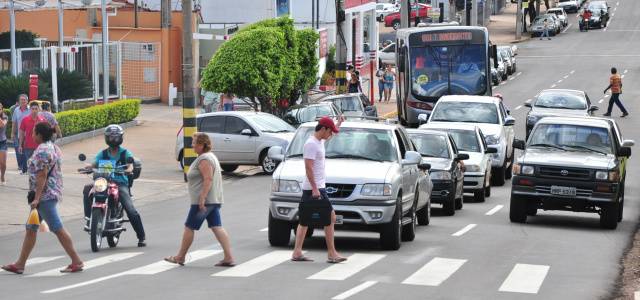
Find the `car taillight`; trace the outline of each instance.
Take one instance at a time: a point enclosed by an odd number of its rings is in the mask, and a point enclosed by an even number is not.
[[[183,129],[183,127],[181,127],[177,133],[177,137],[178,136],[182,133]]]
[[[408,106],[419,109],[426,110],[432,110],[433,106],[431,104],[423,102],[413,102],[409,101],[411,102],[407,102]]]

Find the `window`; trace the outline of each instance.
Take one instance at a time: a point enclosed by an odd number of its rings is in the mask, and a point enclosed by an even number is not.
[[[482,131],[479,132],[481,137],[482,145],[485,150],[485,152],[488,148],[484,134],[483,134]]]
[[[228,134],[241,134],[242,130],[246,129],[250,129],[251,131],[251,128],[246,122],[241,119],[237,117],[228,116],[227,118],[226,116],[226,122],[225,133]]]
[[[213,116],[209,117],[206,117],[201,119],[199,126],[199,130],[203,132],[210,133],[223,133],[224,131],[224,116]]]
[[[405,158],[405,154],[408,148],[406,142],[402,136],[398,131],[399,130],[395,130],[394,133],[395,133],[399,148],[401,156],[401,158]]]
[[[394,43],[388,46],[384,49],[383,48],[382,52],[387,53],[395,53],[396,51],[396,44]]]

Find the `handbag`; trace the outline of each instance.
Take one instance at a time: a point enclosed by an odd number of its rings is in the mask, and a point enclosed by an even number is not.
[[[28,204],[30,205],[35,199],[35,191],[32,191],[30,190],[27,195]],[[48,181],[49,177],[50,177],[53,170],[56,164],[55,162],[48,172],[46,180]]]
[[[331,224],[331,213],[333,209],[330,202],[326,199],[311,199],[304,201],[300,202],[299,207],[299,216],[300,222],[303,226],[316,227],[322,227],[327,226]]]

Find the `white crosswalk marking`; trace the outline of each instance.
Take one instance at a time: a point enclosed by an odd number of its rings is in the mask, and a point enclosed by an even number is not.
[[[83,282],[54,289],[44,291],[40,292],[46,294],[55,293],[67,290],[85,286],[127,275],[153,275],[178,267],[179,265],[170,263],[163,261],[159,261],[145,266],[122,272],[106,276]],[[214,255],[222,252],[222,250],[197,250],[188,254],[188,262],[194,262]]]
[[[550,267],[545,265],[516,264],[512,271],[505,280],[498,291],[509,292],[526,293],[537,294],[548,272]]]
[[[451,235],[454,236],[461,236],[470,230],[477,226],[477,224],[469,224],[462,229]]]
[[[485,215],[492,215],[496,213],[498,211],[504,207],[504,205],[496,205],[495,207],[488,211]]]
[[[461,267],[468,260],[443,258],[436,257],[402,282],[404,284],[431,286],[438,286],[447,279]]]
[[[378,282],[376,281],[367,281],[343,293],[332,298],[332,300],[343,300],[348,298],[372,286],[376,284]]]
[[[349,257],[347,262],[333,265],[307,278],[307,279],[324,280],[344,280],[357,273],[369,266],[375,263],[386,256],[381,254],[354,254]]]
[[[279,250],[277,251],[273,251],[236,266],[227,270],[213,274],[210,276],[227,277],[247,277],[251,276],[275,266],[291,259],[291,250]]]
[[[36,257],[28,259],[26,263],[26,267],[39,264],[44,263],[62,258],[64,257],[62,256],[56,256],[52,257]],[[7,272],[1,269],[0,268],[0,273],[5,272]]]
[[[84,270],[86,270],[100,266],[110,263],[121,261],[126,259],[134,257],[143,253],[144,252],[125,252],[106,256],[87,261],[84,264]],[[62,273],[59,271],[65,267],[63,266],[57,268],[42,272],[36,273],[26,277],[56,277],[66,275],[69,273]]]
[[[522,105],[520,105],[516,107],[515,110],[518,110],[522,108]]]
[[[262,232],[267,232],[268,231],[268,227],[264,228],[263,228],[258,231]]]

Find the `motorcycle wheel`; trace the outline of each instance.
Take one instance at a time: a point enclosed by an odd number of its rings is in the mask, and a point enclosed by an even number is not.
[[[118,234],[107,236],[107,241],[110,248],[112,248],[116,247],[119,241],[119,234],[120,236],[119,232]]]
[[[91,216],[91,225],[90,236],[91,248],[93,252],[97,252],[100,250],[102,242],[102,234],[104,227],[104,217],[102,209],[98,208],[93,208]]]

